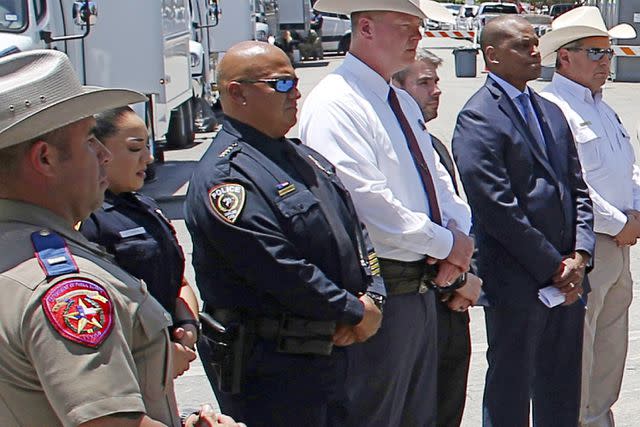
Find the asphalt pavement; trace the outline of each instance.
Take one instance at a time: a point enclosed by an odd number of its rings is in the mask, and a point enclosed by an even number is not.
[[[211,142],[212,134],[201,136],[200,143],[191,149],[167,152],[165,165],[159,165],[157,181],[146,186],[143,191],[159,200],[169,217],[173,220],[187,259],[187,277],[191,284],[196,284],[191,263],[192,245],[182,217],[182,203],[191,171]],[[467,100],[486,80],[481,55],[477,56],[477,76],[473,78],[455,78],[453,47],[470,46],[468,42],[450,39],[425,39],[423,44],[445,60],[439,71],[442,94],[438,118],[427,124],[431,132],[447,143],[451,140],[457,114]],[[640,302],[634,300],[630,310],[630,324],[629,351],[621,395],[614,408],[617,427],[631,427],[639,425],[640,408],[635,401],[640,391]],[[481,406],[486,366],[485,352],[487,347],[483,312],[481,308],[471,308],[472,356],[467,396],[467,402],[462,427],[476,427],[481,425]],[[640,83],[608,82],[605,88],[605,99],[619,115],[627,130],[633,134],[634,147],[637,153],[638,144],[636,131],[640,116],[638,101],[640,93]],[[192,368],[175,382],[179,405],[183,412],[192,411],[202,402],[216,402],[199,360],[192,364]],[[325,56],[325,60],[301,64],[296,71],[300,80],[299,87],[302,93],[301,106],[310,90],[327,74],[341,64],[342,56]],[[632,247],[632,260],[631,264],[636,290],[640,274],[639,250]],[[536,91],[541,89],[548,83],[536,80],[530,84]],[[298,136],[298,131],[296,126],[290,130],[289,136]]]

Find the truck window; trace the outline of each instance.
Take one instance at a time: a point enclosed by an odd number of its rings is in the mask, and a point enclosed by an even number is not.
[[[514,5],[498,4],[496,5],[486,5],[483,10],[483,14],[518,14],[517,7]]]
[[[46,0],[33,0],[33,4],[35,15],[37,22],[39,22],[44,18],[46,11]]]
[[[0,31],[13,32],[22,32],[26,27],[28,22],[27,15],[28,8],[27,7],[26,0],[0,0]]]

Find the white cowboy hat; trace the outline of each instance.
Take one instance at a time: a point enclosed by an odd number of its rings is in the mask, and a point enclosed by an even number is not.
[[[552,31],[548,32],[541,37],[539,41],[539,48],[541,52],[542,60],[542,65],[551,65],[555,64],[556,58],[556,51],[564,45],[583,38],[599,36],[608,37],[614,39],[632,39],[636,37],[636,32],[632,26],[628,24],[620,24],[608,30],[598,8],[593,6],[584,6],[573,9],[561,15],[552,22]]]
[[[81,85],[65,53],[53,50],[35,50],[11,55],[0,59],[0,150],[37,137],[64,126],[106,110],[131,104],[146,101],[146,97],[138,92],[124,89],[107,89]]]
[[[436,21],[443,22],[454,23],[455,19],[450,11],[439,3],[431,0],[318,0],[314,5],[314,9],[324,12],[329,12],[349,15],[354,12],[365,11],[389,11],[405,13],[411,15],[417,16],[423,19],[429,18]]]

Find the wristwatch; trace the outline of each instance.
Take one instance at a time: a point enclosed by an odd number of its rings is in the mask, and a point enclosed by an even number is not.
[[[385,297],[379,294],[369,291],[368,290],[365,294],[371,298],[375,306],[382,312],[386,299]]]
[[[442,294],[447,294],[452,292],[460,288],[466,284],[467,278],[467,272],[463,272],[451,285],[442,287],[437,287],[437,290]]]

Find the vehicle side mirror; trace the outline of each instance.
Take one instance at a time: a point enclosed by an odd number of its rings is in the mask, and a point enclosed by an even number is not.
[[[96,3],[92,1],[77,1],[73,3],[72,16],[75,24],[79,26],[83,26],[87,25],[87,21],[91,25],[96,24],[98,12]]]

